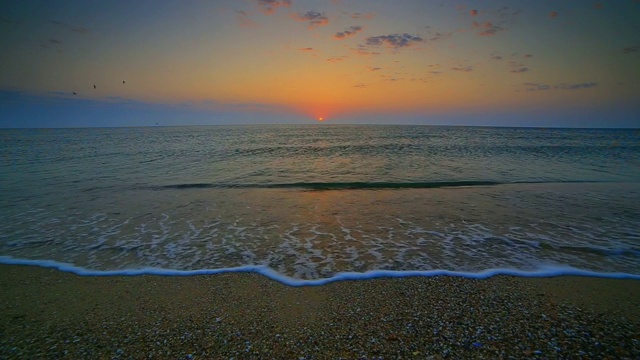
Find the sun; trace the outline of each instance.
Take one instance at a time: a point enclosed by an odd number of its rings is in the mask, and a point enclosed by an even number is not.
[[[318,121],[324,121],[324,118],[322,117],[318,117]]]

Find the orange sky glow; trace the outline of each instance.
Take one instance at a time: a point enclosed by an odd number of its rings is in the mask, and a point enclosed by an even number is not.
[[[540,110],[617,109],[640,104],[640,4],[631,0],[611,2],[596,6],[588,1],[493,1],[471,2],[425,1],[367,1],[223,0],[210,2],[142,1],[138,2],[112,1],[88,6],[82,1],[47,2],[31,1],[3,6],[0,27],[3,35],[0,50],[6,55],[0,75],[0,91],[41,98],[83,100],[88,102],[157,104],[216,114],[251,114],[257,118],[295,115],[312,121],[324,117],[329,123],[351,118],[391,114],[427,119],[453,114],[525,113]]]

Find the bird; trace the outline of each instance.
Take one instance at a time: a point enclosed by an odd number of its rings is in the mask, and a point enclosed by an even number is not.
[[[125,84],[125,81],[123,79],[122,83]]]
[[[96,85],[94,83],[93,88],[96,89]]]
[[[73,95],[77,95],[77,93],[75,92],[73,92]]]

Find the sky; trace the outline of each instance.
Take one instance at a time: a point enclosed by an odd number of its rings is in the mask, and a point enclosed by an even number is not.
[[[254,124],[403,124],[570,127],[640,127],[640,0],[489,1],[367,0],[207,0],[189,1],[138,0],[0,1],[0,127],[53,127]]]

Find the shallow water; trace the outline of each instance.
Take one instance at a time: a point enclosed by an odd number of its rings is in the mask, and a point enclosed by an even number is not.
[[[640,132],[632,130],[595,130],[385,126],[246,126],[240,127],[200,127],[38,130],[1,130],[0,212],[0,262],[12,259],[51,260],[90,270],[128,270],[150,268],[169,270],[209,270],[257,266],[294,279],[325,279],[346,272],[447,270],[462,273],[481,273],[487,269],[533,273],[551,269],[640,275]]]

